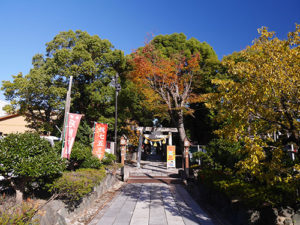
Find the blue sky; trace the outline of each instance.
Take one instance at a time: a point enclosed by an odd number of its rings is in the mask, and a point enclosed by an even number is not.
[[[167,34],[183,32],[189,38],[194,37],[201,41],[205,41],[213,47],[220,60],[224,56],[243,49],[252,43],[253,39],[257,37],[257,28],[265,26],[276,32],[280,38],[285,38],[288,32],[294,30],[296,23],[300,23],[300,0],[204,0],[154,0],[150,1],[138,0],[59,0],[46,1],[42,0],[0,0],[0,80],[12,80],[11,76],[20,72],[27,74],[31,67],[31,57],[37,53],[45,53],[45,43],[51,41],[55,35],[62,31],[81,29],[92,35],[99,35],[101,39],[107,39],[117,48],[123,50],[127,55],[135,49],[143,45],[149,34]],[[0,92],[0,100],[5,98]]]

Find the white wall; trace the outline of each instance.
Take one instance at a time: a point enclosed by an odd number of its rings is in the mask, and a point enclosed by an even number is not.
[[[0,117],[7,115],[7,113],[2,109],[4,106],[9,104],[10,103],[2,100],[0,100]]]

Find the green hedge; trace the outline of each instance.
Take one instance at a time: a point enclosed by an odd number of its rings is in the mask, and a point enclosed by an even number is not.
[[[98,170],[96,169],[80,169],[76,171],[72,171],[64,172],[62,177],[56,180],[51,186],[50,190],[59,195],[60,198],[70,201],[75,201],[79,200],[84,196],[93,191],[93,187],[100,183],[102,179],[106,176],[105,170],[106,169],[102,168]]]

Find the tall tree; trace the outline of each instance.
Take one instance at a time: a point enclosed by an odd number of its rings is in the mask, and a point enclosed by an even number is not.
[[[21,74],[13,77],[14,81],[4,81],[2,89],[5,93],[6,98],[12,101],[14,108],[20,107],[20,112],[26,116],[32,127],[38,130],[51,130],[61,119],[63,115],[64,101],[70,76],[73,76],[72,98],[71,111],[84,114],[86,120],[90,122],[95,121],[105,122],[112,125],[114,122],[114,88],[111,84],[111,81],[117,71],[121,73],[125,65],[125,59],[122,51],[114,49],[113,45],[107,40],[102,40],[96,35],[92,36],[85,32],[78,30],[59,33],[54,39],[46,44],[46,55],[37,54],[33,58],[33,68],[25,77]]]
[[[296,150],[299,146],[300,142],[299,132],[300,128],[300,85],[300,35],[300,26],[296,24],[296,30],[289,33],[287,40],[281,40],[274,36],[274,32],[269,32],[265,27],[259,30],[261,35],[251,46],[232,57],[227,57],[223,62],[230,74],[230,79],[222,80],[218,79],[213,82],[219,87],[219,93],[214,95],[211,99],[211,106],[218,110],[217,120],[224,122],[222,127],[216,132],[221,136],[235,140],[242,140],[245,144],[244,149],[248,156],[245,160],[239,163],[239,166],[246,171],[256,175],[264,175],[266,180],[275,181],[283,172],[283,152],[287,144],[293,144]],[[265,173],[267,167],[271,177],[266,178]],[[267,160],[270,154],[272,155],[272,160]],[[298,160],[300,159],[299,150],[298,152]],[[289,171],[293,174],[293,169]]]
[[[192,84],[192,92],[197,95],[202,95],[208,93],[214,92],[215,88],[211,81],[222,74],[224,70],[215,52],[211,46],[205,42],[201,42],[194,38],[187,39],[183,33],[175,33],[171,35],[159,35],[154,38],[152,42],[156,49],[159,49],[166,58],[178,53],[183,54],[186,58],[190,58],[193,54],[197,53],[201,56],[199,63],[201,69],[194,77]],[[205,106],[203,102],[193,102],[188,104],[191,114],[184,114],[185,127],[187,131],[187,135],[192,140],[202,144],[207,144],[213,135],[212,134],[212,130],[214,129],[215,125],[210,118],[211,117],[210,112]]]
[[[179,129],[179,133],[181,144],[186,136],[184,125],[184,114],[192,113],[191,104],[202,99],[200,95],[195,91],[197,88],[202,89],[199,85],[204,79],[203,75],[207,63],[211,60],[217,60],[216,55],[210,46],[205,43],[201,43],[194,38],[187,40],[185,34],[173,34],[163,36],[161,35],[156,37],[149,43],[132,54],[132,61],[133,69],[130,74],[130,78],[137,84],[146,97],[148,107],[159,109],[160,116],[165,118],[167,113],[175,126]]]

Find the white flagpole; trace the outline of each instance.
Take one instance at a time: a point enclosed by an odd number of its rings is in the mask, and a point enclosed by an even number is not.
[[[62,152],[61,157],[63,157],[64,140],[65,136],[67,120],[69,111],[70,111],[71,94],[71,90],[72,86],[73,76],[70,76],[69,86],[68,88],[66,100],[65,109],[64,120],[63,127],[61,135],[61,139],[63,143],[62,148]]]

